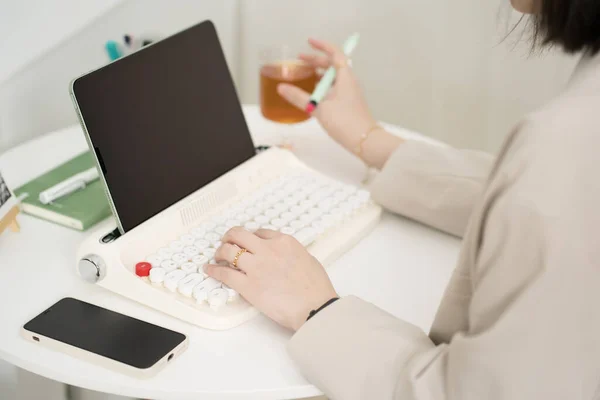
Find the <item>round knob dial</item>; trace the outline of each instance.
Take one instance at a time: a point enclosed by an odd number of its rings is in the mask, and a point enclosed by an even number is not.
[[[92,283],[96,283],[104,277],[105,271],[105,264],[101,257],[91,254],[82,258],[79,262],[78,268],[79,274],[82,278],[88,282]]]

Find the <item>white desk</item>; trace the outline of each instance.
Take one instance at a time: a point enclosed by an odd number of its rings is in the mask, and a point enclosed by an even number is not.
[[[320,394],[319,390],[306,381],[288,357],[285,347],[291,334],[262,316],[230,331],[215,332],[193,327],[96,286],[85,283],[76,276],[74,252],[84,234],[22,215],[18,218],[23,230],[18,234],[7,233],[0,238],[0,358],[28,371],[75,386],[126,396],[153,399],[276,399],[299,398]],[[355,294],[428,331],[457,256],[459,240],[396,216],[385,214],[379,226],[367,237],[328,270],[339,294]],[[183,332],[190,336],[190,348],[178,359],[168,366],[154,379],[146,381],[133,379],[46,349],[21,339],[19,329],[29,319],[64,296],[72,296]],[[11,185],[15,187],[87,148],[79,127],[73,127],[38,138],[0,156],[0,170]],[[313,120],[291,128],[298,155],[309,164],[345,181],[358,182],[363,176],[362,165],[330,140]],[[255,106],[247,106],[244,112],[257,145],[276,139],[277,126],[263,119]],[[400,130],[405,136],[415,135]]]

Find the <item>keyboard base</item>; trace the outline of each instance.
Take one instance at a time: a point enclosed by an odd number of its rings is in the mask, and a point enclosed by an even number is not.
[[[134,265],[167,240],[188,231],[192,225],[202,222],[205,209],[223,203],[222,197],[228,199],[225,189],[234,188],[238,196],[248,192],[253,187],[284,171],[320,174],[301,163],[292,153],[274,148],[261,154],[179,203],[110,243],[102,243],[101,239],[115,228],[115,221],[107,221],[94,229],[80,247],[77,254],[77,265],[84,258],[100,261],[98,277],[89,274],[89,263],[87,273],[79,273],[104,288],[191,324],[213,330],[227,330],[254,318],[260,312],[242,299],[238,299],[215,311],[205,303],[197,304],[195,300],[170,291],[162,286],[154,286],[145,278],[138,277],[133,270]],[[326,267],[330,265],[357,243],[378,223],[382,209],[370,201],[350,217],[318,238],[307,247],[308,251]],[[201,200],[205,206],[190,208],[190,204],[197,204]]]

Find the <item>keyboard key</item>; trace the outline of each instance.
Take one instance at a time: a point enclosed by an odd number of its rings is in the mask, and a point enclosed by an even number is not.
[[[171,242],[169,246],[172,249],[176,252],[178,252],[182,251],[185,246],[183,242],[177,240],[172,242]]]
[[[157,251],[157,253],[158,255],[164,259],[170,259],[171,257],[175,252],[173,249],[165,247],[161,248]]]
[[[167,273],[164,279],[164,286],[169,290],[175,292],[177,289],[179,281],[185,277],[186,276],[185,272],[179,269],[177,269]]]
[[[272,230],[277,231],[278,229],[278,228],[270,224],[264,224],[266,225],[262,225],[261,228],[262,229]]]
[[[177,269],[178,265],[176,262],[170,259],[168,260],[163,260],[165,261],[161,262],[160,267],[164,269],[168,272],[170,272],[176,269]]]
[[[242,225],[240,224],[242,223],[238,220],[234,219],[229,219],[231,220],[226,221],[225,225],[228,229]]]
[[[260,228],[260,224],[259,223],[254,221],[250,221],[250,222],[245,223],[244,228],[250,232],[254,232]]]
[[[283,212],[288,210],[288,206],[282,203],[278,203],[274,205],[273,206],[272,208],[279,214],[283,213]]]
[[[337,222],[341,221],[344,217],[344,215],[342,211],[339,207],[333,207],[328,213],[334,217],[336,222]]]
[[[370,194],[368,191],[364,190],[360,190],[356,192],[357,197],[361,200],[366,202],[366,201],[370,200],[371,195]]]
[[[251,219],[250,215],[249,215],[245,213],[241,213],[236,215],[235,219],[239,221],[241,226],[242,223],[243,224]]]
[[[294,231],[300,230],[306,226],[306,223],[303,222],[299,220],[294,220],[289,223],[289,226],[294,229]]]
[[[200,283],[204,280],[203,274],[193,273],[188,275],[184,278],[180,280],[177,287],[179,292],[183,295],[187,297],[192,297],[193,289]]]
[[[325,232],[326,228],[323,222],[321,221],[313,221],[310,226],[316,230],[318,234],[321,234]]]
[[[151,263],[145,262],[140,262],[135,265],[135,272],[137,276],[141,277],[145,277],[149,276],[149,272],[152,267]]]
[[[345,217],[349,217],[352,213],[354,209],[353,208],[351,204],[346,201],[342,201],[338,206],[342,213]]]
[[[311,244],[315,240],[317,236],[317,232],[314,228],[308,227],[307,227],[297,232],[293,235],[302,245],[307,246]]]
[[[204,239],[199,239],[193,244],[201,250],[199,251],[201,251],[210,246],[210,242],[208,240]]]
[[[222,236],[223,235],[229,230],[226,226],[219,226],[215,228],[215,232]]]
[[[208,221],[203,223],[198,227],[206,232],[213,230],[217,225],[217,223],[213,221]]]
[[[347,200],[347,202],[351,205],[354,210],[356,210],[362,207],[366,202],[359,199],[358,196],[352,195]]]
[[[211,277],[208,277],[194,287],[193,291],[193,295],[196,300],[200,302],[207,300],[209,293],[213,290],[221,287],[221,284],[222,283]]]
[[[270,206],[271,206],[279,202],[280,198],[274,195],[275,194],[271,194],[265,197],[265,202]]]
[[[291,207],[298,204],[299,201],[297,197],[293,196],[288,196],[283,200],[285,205],[286,205],[289,207]]]
[[[175,253],[171,258],[177,265],[178,266],[179,266],[186,262],[190,259],[190,257],[182,253]]]
[[[187,235],[182,235],[179,240],[186,246],[190,246],[191,245],[195,242],[196,238],[193,235],[189,234],[185,234]]]
[[[346,192],[342,191],[336,191],[333,196],[335,200],[340,201],[341,201],[345,200],[348,196],[348,194]]]
[[[262,225],[262,224],[266,224],[269,222],[270,218],[265,215],[259,215],[254,218],[254,219],[256,222]]]
[[[192,273],[196,273],[198,270],[198,265],[192,262],[186,262],[180,266],[181,271],[182,270],[188,275]]]
[[[260,200],[262,201],[258,201],[255,205],[255,207],[262,211],[268,208],[269,208],[269,204],[264,200]]]
[[[307,208],[297,205],[295,205],[291,207],[289,211],[295,215],[297,217],[304,213],[305,212]]]
[[[219,240],[219,241],[214,242],[211,247],[215,249],[217,249],[222,245],[222,241]]]
[[[283,226],[287,225],[287,222],[284,220],[280,218],[275,218],[271,220],[271,224],[276,227],[278,228],[282,228]]]
[[[308,210],[308,214],[314,217],[315,218],[317,218],[323,215],[325,213],[320,208],[314,207]]]
[[[212,232],[205,234],[205,239],[212,243],[213,243],[220,240],[221,237],[218,233]]]
[[[192,257],[196,255],[200,254],[201,250],[200,248],[194,245],[190,245],[192,246],[185,247],[183,250],[183,254],[187,255],[188,257]]]
[[[279,199],[277,200],[280,201],[286,197],[287,197],[288,193],[287,191],[281,188],[276,190],[275,190],[273,194],[275,196]]]
[[[319,220],[321,222],[322,222],[325,227],[328,228],[332,227],[336,222],[336,221],[335,217],[328,213],[323,215],[322,215]]]
[[[296,231],[297,230],[289,226],[286,226],[280,229],[281,234],[282,233],[288,235],[293,235]]]
[[[221,288],[218,288],[213,290],[209,293],[208,300],[209,305],[212,310],[217,311],[226,304],[229,298],[229,294],[226,290]]]
[[[254,200],[249,197],[245,198],[246,199],[241,200],[240,205],[245,208],[252,206],[254,204],[255,200]]]
[[[212,259],[213,258],[216,251],[216,249],[212,248],[207,248],[202,251],[202,255],[206,256],[208,259]]]
[[[317,206],[320,210],[325,211],[327,211],[333,207],[335,203],[334,199],[331,197],[327,197],[319,202]]]
[[[209,293],[205,288],[196,286],[193,290],[192,294],[197,303],[200,304],[204,303],[208,298],[208,293]]]
[[[230,211],[234,214],[229,218],[231,219],[237,214],[242,213],[246,207],[246,206],[240,203],[238,203],[230,208]]]
[[[315,206],[320,200],[314,200],[309,198],[309,199],[302,200],[299,204],[302,207],[310,208]]]
[[[226,290],[228,294],[228,300],[229,302],[234,301],[238,298],[239,298],[239,296],[238,292],[228,286],[224,284],[222,284],[222,289]]]
[[[191,230],[191,234],[197,239],[203,239],[205,234],[206,234],[206,229],[198,227]]]
[[[250,207],[245,210],[245,213],[251,217],[252,219],[261,213],[261,210],[257,207]]]
[[[304,223],[305,224],[309,224],[316,218],[314,215],[310,214],[303,214],[297,219],[300,221]]]
[[[203,267],[204,265],[208,263],[209,259],[207,256],[203,255],[196,255],[198,256],[194,256],[191,261],[199,267]]]
[[[146,256],[146,261],[150,263],[152,266],[153,267],[159,267],[161,262],[165,259],[156,254],[154,254],[147,257]]]
[[[296,219],[296,215],[293,213],[289,212],[285,212],[280,215],[280,217],[281,219],[287,222],[291,221],[295,219]]]
[[[216,225],[214,226],[224,224],[227,218],[226,218],[222,216],[218,215],[213,217],[212,216],[211,221]]]
[[[264,215],[269,218],[273,218],[278,216],[279,214],[279,212],[272,208],[270,208],[264,211]]]
[[[166,269],[160,268],[152,268],[150,271],[149,278],[150,282],[157,285],[162,284],[167,273]]]

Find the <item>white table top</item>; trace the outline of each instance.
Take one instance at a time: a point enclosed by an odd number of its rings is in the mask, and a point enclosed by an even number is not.
[[[21,214],[19,218],[22,228],[19,234],[5,233],[0,240],[0,358],[34,373],[75,386],[132,397],[154,399],[197,399],[203,396],[213,399],[270,399],[301,398],[320,394],[319,390],[305,380],[287,355],[285,345],[292,334],[262,316],[229,331],[217,332],[194,327],[79,279],[75,272],[75,250],[84,234]],[[459,247],[459,240],[386,212],[380,224],[370,235],[328,269],[336,289],[341,295],[355,294],[428,331],[456,260]],[[72,296],[180,331],[190,336],[190,348],[151,380],[140,380],[121,375],[25,341],[18,335],[21,325],[64,296]],[[0,156],[0,170],[9,184],[16,187],[86,149],[84,138],[78,126],[49,134],[31,141]],[[298,156],[308,164],[344,181],[358,183],[363,175],[363,165],[332,142],[314,120],[289,128]],[[246,106],[244,111],[256,144],[273,143],[280,127],[263,119],[255,106]],[[415,136],[409,132],[397,130],[400,135]]]

